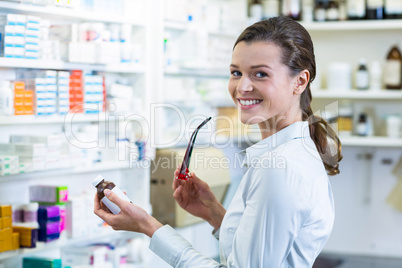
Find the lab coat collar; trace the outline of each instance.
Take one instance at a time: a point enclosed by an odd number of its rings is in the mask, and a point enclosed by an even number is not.
[[[277,147],[293,139],[303,138],[306,137],[310,137],[309,125],[307,121],[298,121],[286,127],[274,134],[255,144],[244,150],[239,152],[240,157],[243,159],[242,166],[243,172],[246,172],[251,165],[254,160],[257,159],[265,153],[273,150]]]

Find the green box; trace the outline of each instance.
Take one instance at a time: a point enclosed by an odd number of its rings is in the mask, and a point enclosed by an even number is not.
[[[62,266],[62,264],[61,259],[40,258],[31,257],[27,257],[23,258],[23,268],[39,268],[37,267],[44,268],[61,268]]]

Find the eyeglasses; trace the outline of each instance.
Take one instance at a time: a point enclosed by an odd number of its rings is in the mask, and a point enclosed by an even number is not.
[[[211,120],[211,117],[210,117],[205,120],[196,128],[194,132],[193,132],[188,145],[186,151],[181,167],[180,172],[178,176],[178,179],[184,180],[188,180],[189,178],[189,169],[188,169],[193,148],[198,131],[209,121]]]

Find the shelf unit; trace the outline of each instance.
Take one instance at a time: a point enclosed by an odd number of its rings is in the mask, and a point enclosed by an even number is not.
[[[129,81],[135,87],[143,100],[144,108],[147,108],[153,97],[151,90],[154,88],[152,78],[154,72],[152,54],[156,46],[153,42],[156,38],[153,33],[154,26],[151,22],[151,3],[141,4],[144,8],[141,16],[126,16],[118,15],[108,12],[99,12],[52,6],[46,6],[14,2],[0,1],[0,13],[22,14],[39,16],[57,23],[99,22],[107,24],[129,24],[133,26],[133,42],[140,42],[143,47],[143,63],[124,63],[100,64],[27,59],[5,58],[0,58],[0,72],[4,72],[8,79],[13,79],[10,74],[16,69],[78,70],[102,72],[114,78],[118,74]],[[105,161],[88,166],[77,166],[70,168],[63,168],[31,172],[12,175],[0,176],[0,192],[3,191],[0,203],[5,204],[12,201],[12,196],[18,191],[16,185],[28,186],[34,183],[45,180],[46,182],[69,185],[70,179],[83,180],[92,178],[94,174],[104,172],[118,175],[114,178],[123,180],[128,176],[135,173],[136,178],[132,179],[134,183],[139,182],[137,187],[142,193],[140,200],[144,199],[145,208],[150,214],[149,199],[149,187],[146,183],[149,179],[147,172],[148,167],[142,167],[133,162],[131,166],[128,161],[116,161],[110,162]],[[50,116],[20,116],[0,117],[0,133],[4,135],[29,133],[43,135],[61,131],[61,125],[65,124],[66,115],[52,115]],[[34,254],[44,251],[51,250],[82,243],[89,243],[112,237],[117,237],[121,234],[133,236],[137,234],[118,232],[108,228],[98,234],[76,239],[67,239],[63,233],[59,240],[47,243],[37,243],[37,247],[32,249],[22,249],[0,253],[0,267],[17,267],[13,262],[18,260],[18,267],[22,267],[21,262],[21,256]],[[82,125],[112,121],[124,121],[124,118],[104,113],[98,114],[75,114],[70,118],[75,128],[75,123],[79,129]],[[7,186],[11,189],[5,194]],[[13,266],[8,266],[11,261]],[[74,189],[70,189],[74,195]]]
[[[40,178],[48,177],[52,177],[56,178],[57,176],[64,175],[83,174],[85,173],[98,172],[121,169],[129,169],[131,165],[127,162],[123,161],[117,162],[102,162],[88,166],[82,166],[70,168],[62,168],[51,170],[47,170],[31,172],[24,173],[11,175],[0,176],[0,182],[22,180]]]
[[[75,63],[59,61],[52,61],[36,59],[29,59],[7,58],[0,58],[0,68],[21,68],[44,69],[69,70],[89,70],[94,71],[116,73],[137,74],[142,74],[145,72],[145,68],[143,66],[136,64],[123,63],[115,64],[97,64],[79,63]]]
[[[384,30],[397,30],[402,28],[402,20],[358,20],[354,21],[345,21],[323,22],[300,22],[307,30],[312,31],[361,31]]]
[[[131,17],[130,18],[126,18],[119,15],[110,14],[70,8],[53,6],[47,6],[30,4],[20,3],[16,3],[4,1],[0,1],[0,8],[2,12],[9,13],[7,12],[15,13],[32,14],[30,15],[45,16],[57,20],[61,18],[64,20],[66,19],[82,21],[107,22],[105,23],[127,23],[139,26],[144,26],[144,22],[143,22]]]
[[[341,99],[362,100],[383,100],[402,101],[402,90],[313,90],[312,93],[313,99]]]
[[[24,115],[18,116],[11,116],[7,117],[3,116],[0,116],[0,126],[24,125],[51,124],[64,124],[66,119],[66,115],[52,115],[46,116]],[[72,119],[72,123],[83,123],[100,122],[104,122],[108,120],[116,120],[116,117],[111,117],[104,113],[98,114],[74,114]]]
[[[229,79],[230,76],[228,71],[220,70],[207,70],[187,69],[166,69],[164,73],[165,75],[176,76],[185,76],[215,78]]]
[[[70,239],[66,237],[62,237],[54,241],[48,242],[47,243],[43,242],[37,242],[37,247],[33,248],[23,248],[16,250],[12,251],[8,251],[0,253],[0,261],[15,257],[22,256],[42,251],[46,250],[50,250],[80,243],[83,243],[89,240],[94,240],[100,237],[107,238],[118,234],[109,227],[101,227],[105,229],[100,232],[100,234],[83,237],[80,238]]]

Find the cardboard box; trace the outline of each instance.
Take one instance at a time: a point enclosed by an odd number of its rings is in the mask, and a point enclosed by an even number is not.
[[[16,232],[13,232],[12,235],[12,250],[16,250],[20,248],[20,234]]]
[[[3,231],[3,237],[4,251],[7,251],[12,250],[13,243],[12,242],[12,228],[6,228],[1,230],[2,233]]]
[[[36,247],[36,243],[38,240],[38,229],[30,227],[19,227],[13,226],[12,231],[13,229],[13,232],[19,233],[20,243],[20,247],[32,248]]]
[[[12,217],[2,217],[4,218],[0,218],[0,220],[2,223],[2,229],[11,228],[12,226]]]
[[[12,215],[12,209],[11,205],[1,205],[0,208],[0,215],[1,219],[3,217],[11,217]]]
[[[155,159],[151,168],[151,200],[153,211],[153,216],[164,224],[168,224],[174,227],[182,227],[197,223],[204,221],[203,220],[188,213],[179,206],[172,196],[173,192],[171,185],[171,180],[177,166],[182,163],[183,158],[185,154],[186,148],[178,148],[174,149],[165,149],[157,150]],[[227,159],[221,150],[214,148],[198,148],[193,150],[189,169],[208,184],[218,201],[222,202],[225,196],[228,187],[230,183],[229,164]],[[154,163],[164,163],[157,166]]]

